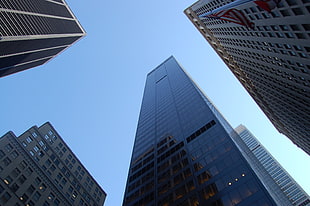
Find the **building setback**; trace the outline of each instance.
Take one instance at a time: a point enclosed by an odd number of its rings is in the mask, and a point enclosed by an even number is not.
[[[18,137],[15,136],[13,132],[9,132],[0,138],[0,205],[5,206],[20,206],[24,205],[29,206],[59,206],[70,206],[74,205],[89,206],[103,206],[107,194],[103,190],[69,148],[49,122],[39,127],[34,126]]]
[[[200,0],[195,3],[184,11],[187,16],[222,59],[270,120],[280,133],[284,134],[295,144],[310,155],[310,138],[309,134],[310,110],[310,60],[309,56],[310,48],[310,26],[309,22],[310,0],[272,0],[264,1],[242,0],[233,1],[229,0],[217,1],[219,0]]]
[[[266,149],[244,125],[240,125],[234,130],[239,134],[240,138],[245,144],[246,146],[254,156],[252,163],[257,164],[262,164],[263,168],[267,173],[261,178],[262,182],[267,185],[271,183],[265,183],[267,179],[265,175],[269,175],[272,179],[272,180],[280,190],[285,196],[284,198],[288,199],[291,203],[285,205],[304,206],[310,206],[310,197],[294,180]],[[258,176],[262,172],[258,170],[258,167],[252,167]],[[273,188],[270,188],[273,192],[277,190]]]
[[[172,56],[147,75],[145,87],[133,150],[123,203],[124,206],[156,205],[161,206],[175,205],[190,206],[206,205],[223,206],[239,205],[244,206],[252,205],[259,206],[276,204],[235,144],[233,137],[237,134],[193,81],[189,77]]]
[[[13,0],[2,0],[0,3],[0,77],[8,75],[41,65],[45,63],[53,58],[62,51],[70,46],[80,38],[85,35],[85,32],[74,15],[73,14],[64,0],[43,1],[33,0],[21,1]]]

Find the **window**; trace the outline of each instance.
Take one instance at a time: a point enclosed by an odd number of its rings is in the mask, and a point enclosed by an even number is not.
[[[56,168],[53,164],[50,168],[50,169],[53,173],[56,169]]]
[[[32,199],[36,202],[40,199],[41,195],[39,192],[35,192],[35,193],[32,198],[34,198]]]
[[[302,10],[299,8],[292,8],[293,13],[296,15],[303,15],[304,14]]]
[[[32,136],[35,138],[38,136],[35,131],[34,133],[33,131]]]
[[[3,204],[7,202],[8,202],[8,201],[11,197],[11,195],[7,192],[3,194],[0,199],[0,203]]]
[[[28,176],[30,176],[32,174],[33,170],[29,167],[25,170],[25,174]]]
[[[42,167],[42,170],[46,171],[47,169],[47,168],[44,164]]]
[[[11,162],[10,158],[7,157],[2,161],[5,166],[8,166]]]
[[[290,14],[288,10],[284,10],[280,11],[283,16],[285,17],[286,16],[290,16]]]
[[[15,159],[17,158],[19,154],[15,151],[14,150],[11,154],[11,156],[14,160]]]
[[[16,192],[19,188],[19,186],[15,183],[9,188],[14,192]]]
[[[37,186],[41,183],[41,179],[38,177],[35,178],[35,183]]]
[[[64,186],[67,182],[67,181],[64,177],[61,182]]]
[[[297,25],[290,25],[291,29],[294,31],[300,31],[299,26]]]
[[[50,206],[50,205],[46,200],[43,205],[44,206]]]
[[[5,155],[5,154],[1,149],[0,151],[0,159],[2,159]]]
[[[48,133],[49,135],[53,135],[53,131],[52,133],[51,129]]]
[[[29,197],[25,194],[23,194],[19,199],[23,202],[25,203],[28,199]]]
[[[19,165],[20,169],[23,170],[27,167],[27,163],[23,160]]]
[[[41,151],[37,154],[41,157],[45,156],[43,155],[45,154]]]
[[[60,163],[61,162],[57,159],[56,158],[54,162],[55,164],[56,165],[58,166]]]
[[[44,146],[45,144],[44,145],[43,141],[39,141],[40,146]]]
[[[7,151],[8,152],[12,151],[13,147],[12,148],[11,144],[7,144],[5,147],[5,148]]]
[[[58,180],[59,180],[64,176],[60,173],[59,172],[57,176]]]
[[[4,190],[4,189],[0,184],[0,195]]]
[[[27,205],[28,206],[35,206],[35,203],[34,202],[30,200]]]
[[[11,175],[15,178],[19,175],[21,171],[17,168],[15,168],[11,173]]]
[[[294,0],[286,0],[286,1],[289,6],[296,5],[298,3]]]
[[[42,184],[39,188],[43,193],[46,189],[47,188],[46,185],[42,183]]]
[[[35,191],[35,189],[33,185],[30,185],[27,190],[27,194],[30,195]]]
[[[27,143],[24,141],[23,140],[22,145],[25,147],[27,147]]]
[[[60,204],[60,201],[57,199],[54,200],[54,205],[57,206]]]
[[[302,34],[304,33],[295,33],[298,39],[306,39],[306,37]]]
[[[29,144],[30,143],[34,140],[29,136],[26,138],[26,140]]]
[[[4,181],[4,183],[8,185],[12,183],[13,179],[12,180],[11,176],[7,176],[3,181]]]
[[[74,191],[72,195],[73,198],[75,199],[78,195],[76,191]]]
[[[38,146],[36,146],[33,148],[35,152],[38,152],[39,150]]]
[[[22,184],[26,181],[26,177],[23,175],[22,174],[18,180],[19,183]]]

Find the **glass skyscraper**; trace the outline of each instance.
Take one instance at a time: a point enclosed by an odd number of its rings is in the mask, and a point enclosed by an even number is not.
[[[174,57],[170,57],[148,74],[145,87],[129,171],[123,205],[128,206],[153,205],[160,206],[176,205],[189,206],[207,205],[218,206],[230,206],[234,205],[245,206],[266,206],[276,205],[275,201],[267,191],[236,145],[234,139],[237,134],[231,127],[214,106],[176,61]]]
[[[278,190],[281,195],[281,199],[288,199],[290,203],[285,204],[287,205],[306,206],[310,206],[310,198],[308,194],[304,191],[275,159],[245,126],[240,125],[234,130],[239,134],[240,138],[245,143],[251,154],[255,156],[251,162],[256,165],[260,164],[264,167],[259,169],[264,169],[266,173],[261,177],[262,182],[266,182],[265,185],[273,185],[273,188],[268,187],[266,188],[274,192]],[[256,167],[252,167],[259,177],[262,172]],[[271,184],[265,181],[269,179],[265,177],[268,176],[272,177],[271,181],[276,184]]]
[[[85,35],[85,32],[76,18],[73,14],[64,0],[55,0],[51,1],[43,0],[29,0],[25,1],[9,0],[0,0],[0,77],[1,77],[37,66],[41,65],[50,60],[62,51],[70,46],[80,38]]]

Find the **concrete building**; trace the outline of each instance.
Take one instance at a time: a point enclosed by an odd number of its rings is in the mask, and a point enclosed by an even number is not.
[[[310,48],[310,26],[309,22],[310,0],[271,0],[263,1],[241,0],[234,1],[230,0],[200,0],[195,3],[184,11],[187,16],[226,64],[240,82],[253,98],[280,133],[284,134],[295,144],[310,155],[310,137],[309,133],[310,111],[310,60],[309,56]]]
[[[66,144],[49,122],[48,122],[39,127],[34,126],[18,137],[16,137],[11,131],[0,138],[0,205],[5,206],[69,206],[103,206],[106,196],[106,194],[100,186],[90,174]]]
[[[76,18],[73,14],[64,0],[42,1],[32,0],[22,1],[2,0],[0,3],[0,77],[8,75],[34,67],[41,65],[52,59],[79,39],[86,34],[81,26]]]
[[[189,206],[207,205],[220,206],[230,206],[234,205],[249,206],[277,205],[244,157],[241,150],[239,150],[234,139],[238,135],[222,116],[211,102],[185,72],[172,56],[148,74],[146,82],[136,134],[129,171],[123,203],[124,206],[156,205],[161,206],[176,205]]]
[[[286,205],[299,206],[310,206],[310,198],[308,194],[303,190],[277,161],[255,137],[245,126],[239,125],[235,130],[239,135],[241,140],[245,143],[247,147],[255,157],[251,164],[262,164],[263,168],[267,173],[261,178],[262,182],[266,185],[270,184],[265,180],[267,180],[266,176],[269,175],[272,179],[272,180],[280,190],[282,194],[284,194],[286,199],[290,200],[290,204]],[[255,169],[258,167],[252,167],[257,174],[262,173],[262,172]],[[271,191],[277,191],[274,188],[270,188]],[[270,187],[265,187],[268,189]]]

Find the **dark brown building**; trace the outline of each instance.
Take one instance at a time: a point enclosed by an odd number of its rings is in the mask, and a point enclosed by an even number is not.
[[[18,137],[15,136],[13,132],[9,132],[0,138],[0,206],[17,206],[21,205],[32,206],[36,205],[45,206],[53,205],[58,206],[76,205],[87,206],[103,206],[107,194],[103,190],[69,148],[52,126],[48,122],[39,127],[34,126]]]

